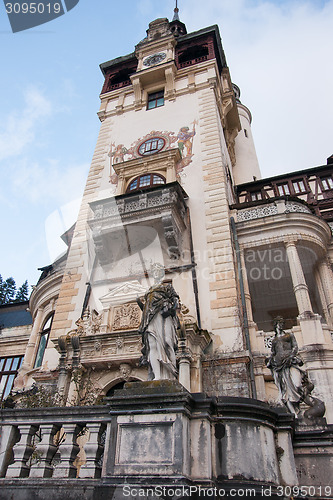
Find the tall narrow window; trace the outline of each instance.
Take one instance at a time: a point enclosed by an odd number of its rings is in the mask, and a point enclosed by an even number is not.
[[[53,319],[53,314],[48,317],[48,318],[44,324],[43,328],[40,334],[40,339],[37,353],[35,361],[34,368],[37,368],[41,366],[48,341]]]
[[[22,364],[23,356],[14,356],[12,357],[0,358],[0,401],[2,401],[9,395],[11,391],[13,386],[14,380],[21,365]]]
[[[161,90],[161,91],[149,94],[148,95],[148,99],[147,108],[148,110],[151,109],[159,107],[164,105],[164,90]]]

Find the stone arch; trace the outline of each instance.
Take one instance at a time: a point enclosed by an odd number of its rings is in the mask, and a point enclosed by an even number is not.
[[[138,381],[138,382],[147,380],[147,373],[142,369],[137,369],[133,368],[129,376],[127,377],[122,376],[118,369],[112,373],[107,373],[99,380],[99,384],[101,388],[101,395],[104,396],[114,387],[119,384],[125,382],[133,382]]]

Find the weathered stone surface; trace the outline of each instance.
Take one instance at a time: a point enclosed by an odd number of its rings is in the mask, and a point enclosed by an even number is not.
[[[228,358],[227,354],[224,357],[218,358],[207,359],[203,361],[203,389],[208,395],[227,396],[231,396],[250,397],[249,379],[247,364],[247,359],[242,360],[235,358],[233,358],[231,353]]]

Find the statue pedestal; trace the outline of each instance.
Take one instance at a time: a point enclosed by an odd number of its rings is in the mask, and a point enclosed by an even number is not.
[[[105,451],[107,458],[104,462],[102,477],[116,479],[121,483],[130,476],[134,478],[146,478],[151,477],[154,483],[171,479],[184,482],[195,472],[196,478],[202,481],[211,481],[212,476],[210,451],[211,445],[210,413],[211,399],[201,394],[194,397],[177,381],[161,380],[157,381],[127,383],[123,390],[116,391],[110,403],[112,419],[107,438],[107,447]],[[200,411],[195,410],[197,397],[201,400]],[[209,445],[200,447],[199,439]],[[198,452],[200,448],[200,458]]]

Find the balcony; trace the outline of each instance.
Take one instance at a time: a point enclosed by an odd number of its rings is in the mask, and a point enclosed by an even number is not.
[[[304,171],[294,172],[290,175],[278,176],[236,186],[237,203],[232,208],[240,209],[249,208],[260,205],[264,205],[276,199],[282,198],[297,201],[302,200],[310,208],[311,212],[328,222],[333,221],[333,186],[332,167],[328,165],[326,166],[318,167]]]
[[[180,258],[183,241],[183,235],[186,229],[186,209],[185,200],[187,196],[177,181],[162,186],[150,188],[146,190],[97,201],[90,204],[94,216],[89,222],[97,256],[102,267],[117,261],[126,253],[134,254],[149,246],[158,236],[163,250],[167,257],[173,260]]]
[[[278,485],[280,480],[285,481],[284,471],[290,471],[289,458],[292,453],[291,436],[293,425],[293,417],[282,410],[276,410],[262,402],[244,398],[224,398],[207,397],[204,393],[191,394],[178,382],[165,380],[139,383],[129,383],[124,390],[117,390],[104,406],[7,409],[0,412],[2,428],[0,455],[0,498],[47,498],[51,500],[59,498],[92,500],[98,498],[124,498],[120,495],[111,496],[119,485],[121,493],[123,484],[141,485],[143,489],[159,484],[187,486],[192,484],[213,485],[215,469],[220,475],[225,469],[230,487],[234,486],[234,478],[244,477],[246,485],[261,488],[263,484]],[[253,448],[254,461],[250,462],[239,459],[240,435],[243,446]],[[281,440],[288,451],[280,461],[276,460],[275,444],[280,446]],[[217,455],[215,449],[221,449],[223,436],[229,454]],[[265,439],[257,439],[258,433],[265,435]]]

